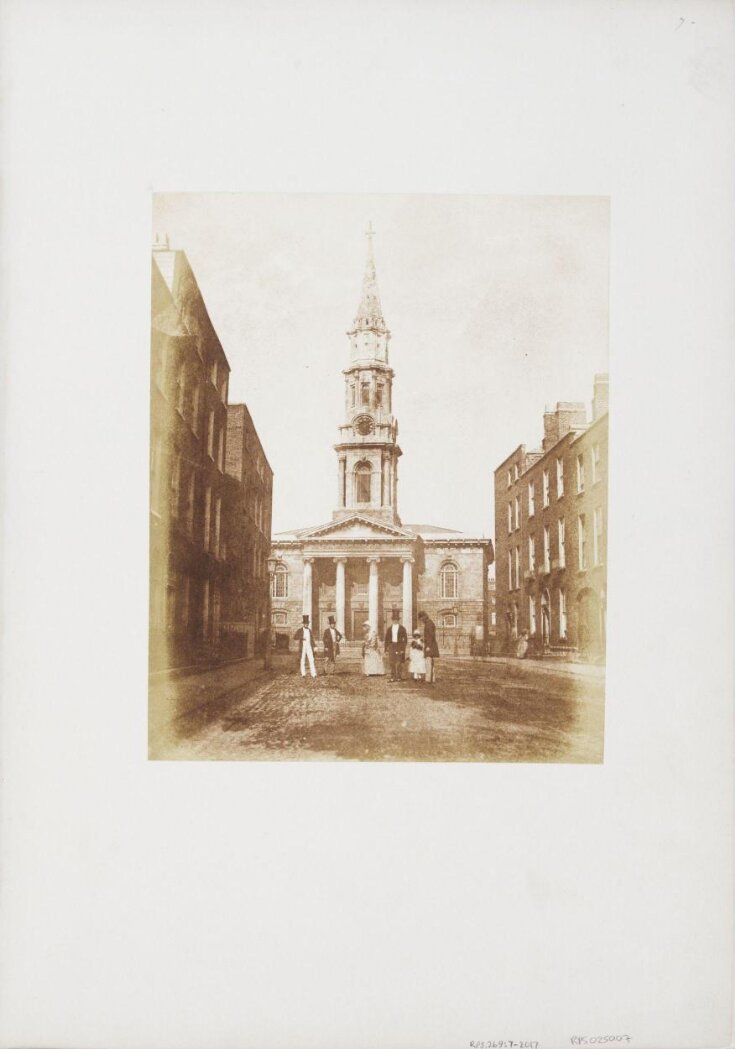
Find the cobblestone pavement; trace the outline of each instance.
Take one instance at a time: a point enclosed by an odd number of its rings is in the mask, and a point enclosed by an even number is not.
[[[603,753],[604,681],[598,676],[572,676],[535,665],[441,660],[436,685],[363,677],[359,662],[344,662],[334,676],[302,679],[295,668],[293,658],[280,657],[269,672],[253,662],[236,664],[183,678],[155,683],[151,689],[151,757],[156,759],[213,760],[341,760],[543,762],[601,762]]]

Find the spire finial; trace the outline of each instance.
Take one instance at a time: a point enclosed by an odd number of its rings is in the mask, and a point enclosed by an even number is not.
[[[376,233],[370,220],[364,235],[368,238],[368,249],[366,267],[363,282],[363,290],[362,297],[355,322],[355,327],[384,327],[384,322],[380,305],[376,276],[375,263],[373,251],[373,238]]]

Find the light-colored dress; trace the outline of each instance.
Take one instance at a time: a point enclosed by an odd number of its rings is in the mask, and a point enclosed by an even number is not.
[[[363,649],[363,673],[367,676],[380,676],[385,674],[383,658],[380,652],[379,647],[377,634],[374,630],[366,634]]]
[[[420,639],[415,638],[411,640],[409,650],[409,673],[415,676],[424,676],[426,673],[426,664],[423,643]]]

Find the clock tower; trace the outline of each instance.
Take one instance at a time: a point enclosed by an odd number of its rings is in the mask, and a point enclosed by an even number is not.
[[[335,446],[338,459],[338,509],[333,512],[333,519],[338,520],[358,514],[400,526],[397,504],[397,466],[401,451],[397,444],[398,426],[392,411],[392,388],[394,373],[389,364],[389,342],[391,336],[383,318],[377,283],[372,241],[374,232],[370,223],[367,231],[368,253],[360,303],[351,328],[347,333],[349,341],[349,364],[343,371],[345,378],[345,399],[344,422],[340,425],[338,442]]]

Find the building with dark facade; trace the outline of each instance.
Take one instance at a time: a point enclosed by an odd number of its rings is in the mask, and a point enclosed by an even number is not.
[[[587,659],[604,658],[606,639],[608,461],[608,376],[595,375],[592,421],[588,421],[583,403],[563,402],[544,414],[544,435],[541,450],[529,451],[521,444],[495,471],[495,526],[497,631],[509,652],[520,635],[526,632],[531,640],[531,651],[572,651]]]
[[[389,360],[390,333],[382,316],[371,239],[360,304],[348,334],[349,350],[345,364],[343,413],[335,444],[337,503],[330,522],[275,535],[271,552],[276,561],[272,592],[272,622],[276,630],[293,634],[305,612],[320,636],[332,614],[348,643],[361,640],[366,620],[381,636],[396,608],[407,628],[415,627],[418,610],[425,610],[436,623],[440,650],[445,654],[466,653],[487,637],[488,598],[487,571],[494,555],[491,541],[429,524],[404,524],[398,512],[398,465],[402,453],[398,443],[398,424],[394,409],[394,371]]]
[[[243,404],[228,405],[225,468],[227,476],[227,510],[224,523],[228,573],[225,587],[223,632],[231,652],[249,656],[256,650],[258,641],[268,625],[268,582],[267,561],[270,549],[273,482],[273,474],[247,407]]]
[[[235,501],[232,483],[226,472],[230,365],[210,319],[200,289],[184,252],[170,249],[167,238],[154,243],[152,266],[150,498],[150,662],[152,667],[182,666],[214,657],[219,649],[224,597],[228,589],[233,567],[227,563],[226,520]]]

